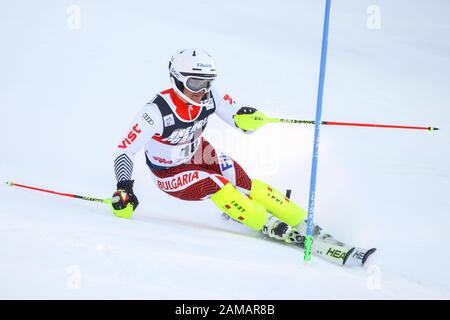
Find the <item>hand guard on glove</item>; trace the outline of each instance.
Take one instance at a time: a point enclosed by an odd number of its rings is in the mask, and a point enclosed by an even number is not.
[[[119,217],[128,219],[132,217],[133,212],[138,206],[139,202],[136,196],[133,191],[134,180],[123,180],[117,183],[117,189],[114,193],[111,200],[112,210],[115,215]]]
[[[241,129],[245,132],[249,131],[253,131],[259,128],[265,124],[269,122],[268,117],[263,113],[254,108],[250,107],[241,107],[233,117],[236,126]]]

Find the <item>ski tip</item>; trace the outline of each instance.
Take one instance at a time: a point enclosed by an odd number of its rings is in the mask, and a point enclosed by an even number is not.
[[[14,186],[14,182],[10,181],[7,181],[6,184],[7,185],[11,187]]]
[[[366,265],[365,264],[370,256],[377,250],[376,248],[372,248],[368,250],[365,254],[362,261],[362,265]]]
[[[359,267],[364,266],[364,265],[370,256],[377,250],[376,248],[372,248],[368,250],[363,249],[355,247],[353,247],[348,251],[343,260],[342,265],[353,267],[357,266]]]
[[[355,249],[356,248],[351,248],[346,254],[342,262],[342,265],[346,265],[347,261]]]

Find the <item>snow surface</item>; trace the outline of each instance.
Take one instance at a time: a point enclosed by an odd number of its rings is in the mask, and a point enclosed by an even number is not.
[[[211,202],[181,202],[160,192],[151,180],[140,153],[135,162],[135,189],[141,204],[131,221],[115,218],[107,206],[20,189],[0,188],[0,298],[53,299],[105,298],[138,299],[450,299],[450,209],[450,146],[449,125],[450,23],[448,19],[450,4],[447,0],[422,1],[400,0],[334,0],[332,6],[323,120],[440,126],[439,132],[323,126],[321,133],[316,212],[316,222],[344,241],[379,250],[366,268],[351,269],[339,267],[317,257],[305,266],[301,250],[269,240],[237,223],[223,221]],[[315,0],[269,1],[208,0],[136,1],[25,1],[0,0],[0,94],[2,151],[0,178],[66,192],[108,198],[116,188],[112,165],[114,150],[138,109],[169,84],[167,62],[172,53],[182,47],[203,47],[216,58],[220,74],[218,84],[239,101],[261,109],[271,116],[313,119],[315,112],[324,2]],[[268,182],[281,189],[292,188],[294,200],[307,207],[313,135],[313,126],[269,125],[250,136],[239,134],[214,117],[205,134],[214,145],[236,159],[252,176]],[[369,7],[375,3],[381,11],[381,29],[368,29]],[[70,30],[73,12],[80,8],[81,29]]]

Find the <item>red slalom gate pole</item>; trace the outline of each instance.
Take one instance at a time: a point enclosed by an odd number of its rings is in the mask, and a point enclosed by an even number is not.
[[[110,204],[112,200],[108,199],[100,199],[87,196],[76,195],[76,194],[65,193],[54,191],[26,185],[15,183],[11,181],[7,181],[6,184],[11,187],[18,187],[32,190],[42,192],[53,194],[61,196],[69,197],[83,200],[97,202],[108,204]]]

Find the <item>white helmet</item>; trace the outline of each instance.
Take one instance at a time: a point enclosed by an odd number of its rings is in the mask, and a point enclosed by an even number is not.
[[[195,102],[186,96],[183,92],[184,88],[194,93],[204,92],[205,93],[209,93],[211,86],[217,75],[215,62],[208,53],[201,49],[185,49],[175,53],[172,57],[169,63],[170,78],[173,89],[186,101],[194,105],[199,105],[199,103]],[[210,97],[208,94],[203,99]]]

